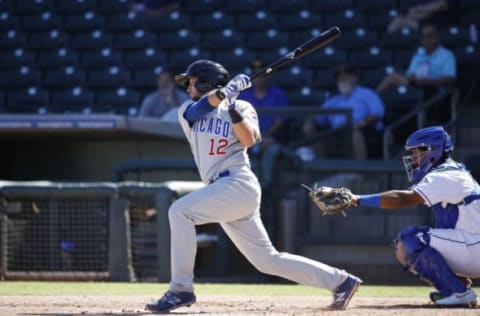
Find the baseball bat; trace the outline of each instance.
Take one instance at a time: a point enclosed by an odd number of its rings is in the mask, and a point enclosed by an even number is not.
[[[303,43],[293,50],[284,56],[280,57],[280,58],[264,68],[256,72],[250,76],[251,81],[259,77],[268,75],[275,70],[294,61],[299,59],[304,56],[309,54],[314,51],[326,45],[339,37],[341,34],[340,28],[337,26],[333,26],[319,35]]]

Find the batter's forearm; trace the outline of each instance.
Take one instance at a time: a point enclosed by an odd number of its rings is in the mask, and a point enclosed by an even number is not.
[[[243,145],[248,148],[251,147],[256,144],[258,137],[257,132],[251,127],[249,123],[244,120],[236,124],[235,122],[233,125],[233,130],[235,134]]]

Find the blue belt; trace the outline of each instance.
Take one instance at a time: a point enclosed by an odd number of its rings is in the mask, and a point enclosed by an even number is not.
[[[468,196],[464,198],[461,204],[467,205],[474,201],[478,199],[480,199],[480,194],[474,194],[469,196]]]
[[[213,179],[209,182],[209,184],[213,183],[220,178],[229,176],[230,175],[230,171],[228,170],[224,170],[226,171],[223,171],[219,173],[217,178]]]

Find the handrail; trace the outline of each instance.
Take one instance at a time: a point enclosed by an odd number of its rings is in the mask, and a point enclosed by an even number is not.
[[[397,128],[411,118],[432,107],[438,103],[441,100],[448,96],[452,97],[450,104],[451,110],[451,120],[447,123],[448,125],[453,124],[456,120],[457,113],[456,112],[456,108],[458,96],[458,89],[453,89],[449,90],[442,91],[426,101],[422,103],[417,107],[411,110],[387,126],[386,126],[384,130],[383,141],[383,159],[386,160],[390,159],[389,150],[388,144],[393,130]],[[418,126],[416,127],[421,128],[424,122],[417,122]]]

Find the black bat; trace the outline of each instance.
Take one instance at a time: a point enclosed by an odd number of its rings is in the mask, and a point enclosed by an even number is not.
[[[292,51],[272,63],[266,67],[256,72],[250,76],[250,79],[253,80],[258,77],[268,75],[275,70],[300,58],[326,45],[339,37],[341,34],[339,27],[333,26],[319,35],[303,43],[296,48]]]

